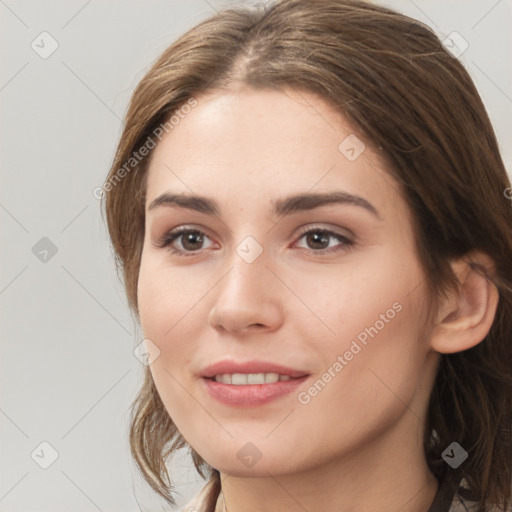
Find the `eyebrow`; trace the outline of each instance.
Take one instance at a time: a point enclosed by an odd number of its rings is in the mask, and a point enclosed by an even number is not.
[[[276,200],[272,202],[272,214],[277,217],[282,217],[296,212],[307,211],[323,206],[333,204],[351,205],[359,207],[368,211],[379,220],[383,220],[377,209],[367,200],[359,196],[342,191],[334,191],[326,193],[303,193]],[[184,194],[183,193],[177,194],[166,192],[154,199],[149,205],[148,212],[159,207],[179,207],[193,210],[210,215],[220,216],[220,210],[216,202],[209,198],[203,196]]]

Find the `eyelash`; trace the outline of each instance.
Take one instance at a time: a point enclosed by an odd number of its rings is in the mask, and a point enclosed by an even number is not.
[[[169,251],[174,254],[187,257],[196,255],[200,253],[201,249],[194,251],[183,251],[169,246],[181,236],[191,233],[197,234],[209,238],[206,234],[199,230],[186,227],[181,227],[164,234],[156,243],[157,247],[162,248],[168,248]],[[316,255],[320,255],[332,253],[347,252],[353,248],[354,242],[341,234],[322,228],[307,228],[298,234],[298,240],[302,239],[305,235],[313,233],[319,233],[336,239],[343,243],[342,247],[318,250],[306,249],[309,252]]]

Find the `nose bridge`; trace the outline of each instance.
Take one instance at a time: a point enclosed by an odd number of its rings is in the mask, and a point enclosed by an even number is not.
[[[250,262],[245,261],[239,254],[235,253],[231,259],[230,270],[226,277],[224,285],[222,288],[222,295],[228,299],[232,296],[239,299],[246,297],[257,297],[260,293],[259,287],[267,278],[266,274],[270,271],[266,268],[266,260],[261,256],[255,260]]]
[[[230,331],[240,331],[255,325],[275,329],[282,320],[282,313],[275,287],[271,280],[276,278],[268,268],[268,255],[263,252],[263,247],[255,245],[255,240],[245,239],[237,247],[229,260],[230,269],[218,285],[214,303],[210,312],[209,319],[212,326],[220,326]]]

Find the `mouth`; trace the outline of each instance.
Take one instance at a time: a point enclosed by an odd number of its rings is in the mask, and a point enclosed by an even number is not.
[[[294,377],[287,375],[270,372],[271,373],[247,373],[219,374],[209,378],[211,380],[225,384],[238,386],[243,385],[258,385],[269,384],[291,380]]]
[[[273,364],[258,362],[241,363],[223,362],[211,366],[204,371],[201,379],[209,396],[226,405],[252,407],[265,404],[296,391],[299,386],[310,377],[309,373]]]
[[[262,384],[288,380],[289,379],[300,378],[310,373],[270,362],[256,360],[243,362],[236,362],[228,360],[224,360],[213,364],[205,368],[200,372],[200,376],[204,378],[211,379],[228,384],[240,385],[249,384]]]

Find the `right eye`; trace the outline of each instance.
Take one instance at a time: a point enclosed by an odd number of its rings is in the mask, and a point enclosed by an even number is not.
[[[198,254],[201,249],[205,249],[204,244],[205,240],[210,240],[210,238],[200,230],[184,227],[180,227],[164,234],[157,242],[157,246],[161,248],[166,247],[171,253],[186,256],[192,256]],[[213,242],[211,245],[206,248],[212,248]]]

